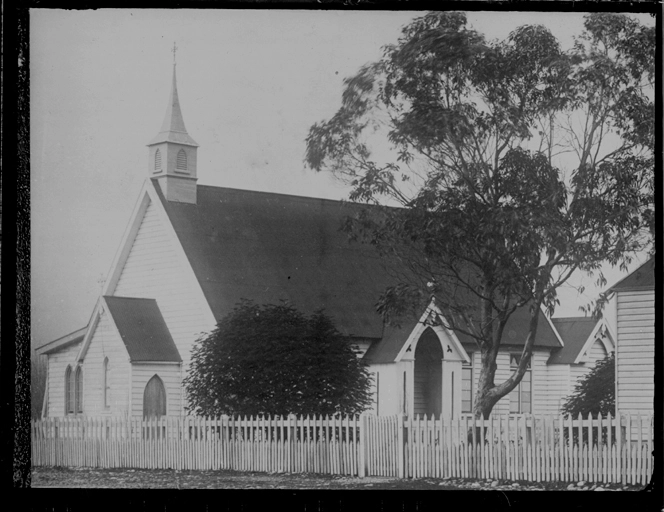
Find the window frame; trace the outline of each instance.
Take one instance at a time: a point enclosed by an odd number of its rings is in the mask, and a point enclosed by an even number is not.
[[[74,382],[75,386],[75,403],[74,401],[75,414],[83,414],[83,370],[82,365],[77,365]]]
[[[470,363],[462,362],[462,368],[461,381],[462,385],[461,392],[461,410],[462,414],[472,413],[473,409],[474,393],[474,379],[475,375],[474,368],[474,353],[469,351],[468,355],[470,360]],[[464,389],[464,382],[468,381],[464,377],[464,376],[468,370],[470,373],[470,399],[469,397],[470,407],[468,411],[464,407],[464,402],[467,401],[463,398],[465,390]]]
[[[187,153],[184,149],[180,149],[177,154],[176,157],[176,164],[175,168],[176,172],[184,173],[188,173],[188,157]],[[184,155],[183,156],[184,167],[180,167],[180,155]]]
[[[64,408],[65,416],[71,415],[75,414],[74,398],[73,394],[75,390],[74,389],[73,374],[71,365],[67,365],[65,373],[65,393]]]
[[[532,414],[533,406],[532,391],[533,387],[532,368],[531,364],[533,355],[532,353],[526,370],[522,379],[519,383],[509,394],[509,414]],[[521,354],[516,354],[510,353],[510,371],[514,373],[520,362]],[[529,397],[527,402],[529,410],[528,412],[524,412],[524,401],[523,396],[527,392]],[[515,401],[517,405],[517,410],[513,412],[512,408]],[[529,389],[526,391],[524,384],[528,385]],[[528,378],[527,382],[523,381]]]
[[[157,148],[155,152],[154,163],[154,171],[158,171],[162,170],[162,158],[160,150],[160,148]]]
[[[110,408],[109,398],[108,394],[109,388],[109,381],[108,376],[109,368],[108,370],[109,364],[109,358],[105,356],[103,363],[103,370],[102,374],[103,378],[102,385],[102,398],[103,408],[106,410]]]

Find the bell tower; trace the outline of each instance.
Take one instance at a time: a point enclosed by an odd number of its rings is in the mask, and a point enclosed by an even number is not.
[[[177,49],[174,43],[173,52],[174,56],[172,85],[170,97],[166,112],[160,131],[148,144],[149,152],[148,173],[151,178],[156,178],[165,197],[168,201],[196,204],[197,162],[197,152],[198,144],[187,134],[179,102],[176,80],[176,70],[175,53]]]

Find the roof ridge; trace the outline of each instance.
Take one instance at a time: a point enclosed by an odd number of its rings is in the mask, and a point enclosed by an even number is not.
[[[245,189],[212,185],[198,183],[196,187],[204,187],[218,190],[265,195],[296,199],[297,200],[311,200],[322,201],[340,204],[345,204],[372,207],[379,207],[381,206],[389,208],[399,208],[396,206],[387,206],[356,202],[345,199],[335,199],[284,193]]]

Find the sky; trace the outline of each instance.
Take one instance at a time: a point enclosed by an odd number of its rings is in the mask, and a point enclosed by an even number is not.
[[[395,11],[154,10],[105,9],[86,11],[32,9],[30,18],[31,146],[31,333],[34,347],[86,326],[148,171],[148,143],[159,131],[170,93],[173,59],[172,47],[176,43],[178,91],[186,128],[198,145],[198,184],[202,184],[344,200],[350,191],[329,175],[308,170],[304,163],[305,141],[310,125],[331,117],[339,107],[344,78],[352,75],[363,65],[381,58],[381,46],[396,42],[401,28],[421,12]],[[580,13],[469,12],[469,24],[490,39],[506,37],[517,26],[534,23],[546,25],[566,48],[581,31],[583,19]],[[599,291],[588,277],[576,276],[573,283],[587,286],[582,297],[569,287],[560,290],[561,304],[554,316],[578,316],[578,307],[589,302]],[[610,286],[626,275],[612,268],[604,272]],[[633,270],[647,259],[641,255],[628,269]],[[647,15],[636,16],[644,23],[655,24]]]

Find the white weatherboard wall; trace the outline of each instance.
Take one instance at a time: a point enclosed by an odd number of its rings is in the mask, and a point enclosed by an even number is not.
[[[547,373],[545,394],[546,393],[548,399],[546,404],[543,408],[542,413],[558,415],[563,404],[566,398],[573,390],[575,383],[571,375],[572,371],[571,365],[567,364],[549,364],[546,369]]]
[[[48,354],[48,417],[61,417],[65,416],[65,401],[64,397],[65,389],[65,373],[68,365],[72,365],[72,371],[75,371],[75,358],[81,347],[81,342],[79,342],[53,353]],[[83,370],[85,375],[85,367]]]
[[[148,382],[155,374],[160,377],[165,387],[167,404],[166,405],[166,414],[169,416],[181,416],[184,414],[182,403],[181,369],[179,364],[175,363],[133,363],[131,366],[132,377],[131,402],[131,413],[135,416],[143,416],[143,396],[145,388]]]
[[[155,299],[182,358],[185,372],[188,365],[192,346],[205,325],[205,318],[193,288],[199,283],[191,283],[184,275],[181,261],[177,257],[173,240],[169,235],[158,214],[156,204],[150,203],[147,209],[128,257],[125,263],[113,295]]]
[[[531,370],[532,385],[531,389],[532,409],[532,414],[558,414],[560,397],[565,395],[569,378],[569,372],[566,365],[546,365],[550,355],[549,349],[534,348],[531,360]],[[521,348],[510,349],[506,347],[497,354],[497,368],[494,380],[496,384],[500,384],[509,378],[512,372],[510,368],[510,354],[521,354]],[[472,353],[473,363],[473,401],[477,389],[481,367],[481,356],[478,350]],[[492,410],[492,414],[509,414],[510,408],[510,399],[508,394],[497,403]]]
[[[654,321],[655,317],[654,304],[654,289],[643,291],[621,291],[617,293],[617,334],[616,367],[617,388],[616,405],[618,410],[623,413],[641,413],[652,414],[654,410]]]
[[[128,353],[108,313],[103,311],[97,324],[84,360],[83,369],[83,410],[85,415],[90,416],[110,415],[115,416],[127,414],[129,407],[129,395],[130,369]],[[105,409],[103,401],[103,361],[107,356],[109,361],[108,372],[108,397],[109,407]]]

